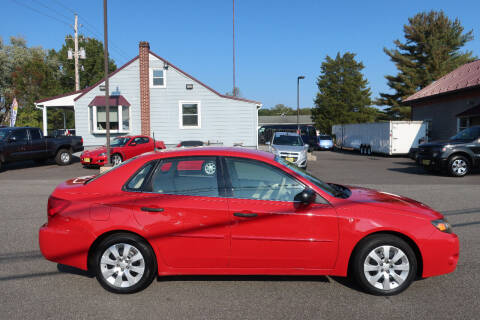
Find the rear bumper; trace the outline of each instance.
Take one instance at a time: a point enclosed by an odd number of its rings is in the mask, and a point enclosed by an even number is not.
[[[451,234],[445,233],[435,230],[430,239],[426,240],[422,248],[423,262],[423,270],[422,277],[428,277],[435,276],[453,272],[456,268],[459,256],[459,242],[457,234]]]
[[[58,263],[78,268],[84,270],[88,269],[87,265],[88,253],[91,244],[95,241],[95,236],[88,231],[80,228],[76,225],[73,229],[71,226],[65,226],[69,221],[64,221],[60,223],[47,223],[42,226],[39,231],[39,245],[42,255],[48,260]],[[64,218],[57,218],[54,220],[67,220]]]

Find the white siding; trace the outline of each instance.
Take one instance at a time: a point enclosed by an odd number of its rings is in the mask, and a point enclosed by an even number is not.
[[[139,68],[138,58],[129,65],[109,78],[110,95],[122,95],[131,104],[130,108],[131,126],[129,134],[135,135],[141,133],[140,121]],[[75,114],[76,134],[83,137],[85,146],[105,145],[105,134],[93,134],[89,128],[88,107],[89,103],[97,96],[104,96],[106,91],[100,91],[100,86],[105,83],[103,81],[100,85],[94,88],[75,102]],[[124,134],[112,134],[112,136],[121,135],[126,135]]]
[[[151,129],[155,134],[156,139],[162,140],[168,145],[175,145],[184,140],[199,140],[212,143],[220,143],[226,146],[232,146],[236,143],[241,143],[247,147],[257,147],[257,111],[256,104],[221,97],[183,74],[170,65],[166,71],[166,88],[150,88],[151,114]],[[180,119],[179,106],[179,101],[197,101],[201,103],[201,128],[195,129],[180,129],[179,123]],[[163,61],[150,55],[150,68],[163,68]],[[186,84],[193,84],[193,89],[187,91]]]
[[[257,147],[257,105],[254,103],[235,100],[222,97],[189,78],[170,65],[166,71],[166,88],[150,88],[151,135],[155,134],[156,140],[163,140],[167,146],[173,146],[184,140],[196,140],[229,146],[239,143],[246,147]],[[110,78],[110,95],[119,94],[125,97],[131,104],[131,126],[129,134],[141,134],[140,118],[139,61],[138,59]],[[85,146],[101,145],[105,144],[105,134],[94,134],[89,131],[88,105],[96,96],[106,94],[97,86],[75,102],[75,118],[77,134],[83,136]],[[195,129],[181,129],[179,125],[179,101],[197,101],[201,103],[201,128]],[[164,68],[163,61],[150,54],[150,68]],[[187,90],[185,84],[193,84],[193,90]]]

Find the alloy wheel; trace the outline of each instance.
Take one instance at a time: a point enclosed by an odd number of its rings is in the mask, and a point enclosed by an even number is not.
[[[366,257],[363,269],[365,277],[372,286],[378,289],[386,291],[394,289],[402,285],[408,277],[410,270],[410,265],[407,255],[400,249],[394,246],[388,245],[383,245],[372,250]]]
[[[67,152],[63,152],[60,156],[61,161],[64,163],[69,163],[70,159],[70,154]]]
[[[122,159],[121,156],[116,154],[117,155],[113,155],[112,160],[113,166],[117,166],[122,163]]]
[[[105,250],[102,255],[100,261],[100,268],[102,276],[110,285],[119,288],[126,288],[131,287],[138,283],[142,278],[145,272],[145,260],[139,249],[132,245],[124,243],[118,243],[112,245]]]
[[[457,159],[452,162],[452,170],[456,175],[461,176],[466,174],[468,165],[465,160],[461,159]]]

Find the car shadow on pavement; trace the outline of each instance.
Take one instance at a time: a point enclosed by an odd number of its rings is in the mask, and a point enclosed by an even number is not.
[[[11,163],[3,164],[1,170],[0,168],[0,173],[3,172],[22,169],[31,168],[42,167],[53,166],[57,166],[57,165],[54,160],[49,160],[38,162],[37,162],[33,160],[27,160],[25,161],[13,162]],[[79,163],[81,159],[77,156],[72,155],[72,159],[70,165],[72,164]]]
[[[279,281],[288,282],[330,282],[326,276],[303,276],[271,275],[183,275],[179,276],[157,276],[157,281],[222,281],[226,282],[233,281],[241,281],[239,282],[248,281],[265,282],[270,281],[275,282]]]
[[[85,277],[92,278],[96,276],[92,273],[91,272],[80,269],[73,267],[61,264],[57,264],[57,270],[61,273],[66,273],[70,274],[83,276]]]

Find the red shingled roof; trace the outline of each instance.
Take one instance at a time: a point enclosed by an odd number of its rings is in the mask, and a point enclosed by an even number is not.
[[[461,90],[480,86],[480,60],[477,60],[463,65],[439,79],[435,81],[426,87],[405,99],[404,98],[403,103],[416,101],[438,95],[452,93]]]
[[[109,106],[130,106],[130,104],[122,95],[114,96],[110,95],[109,98]],[[106,105],[106,101],[105,96],[97,96],[90,102],[89,106],[104,106]]]

